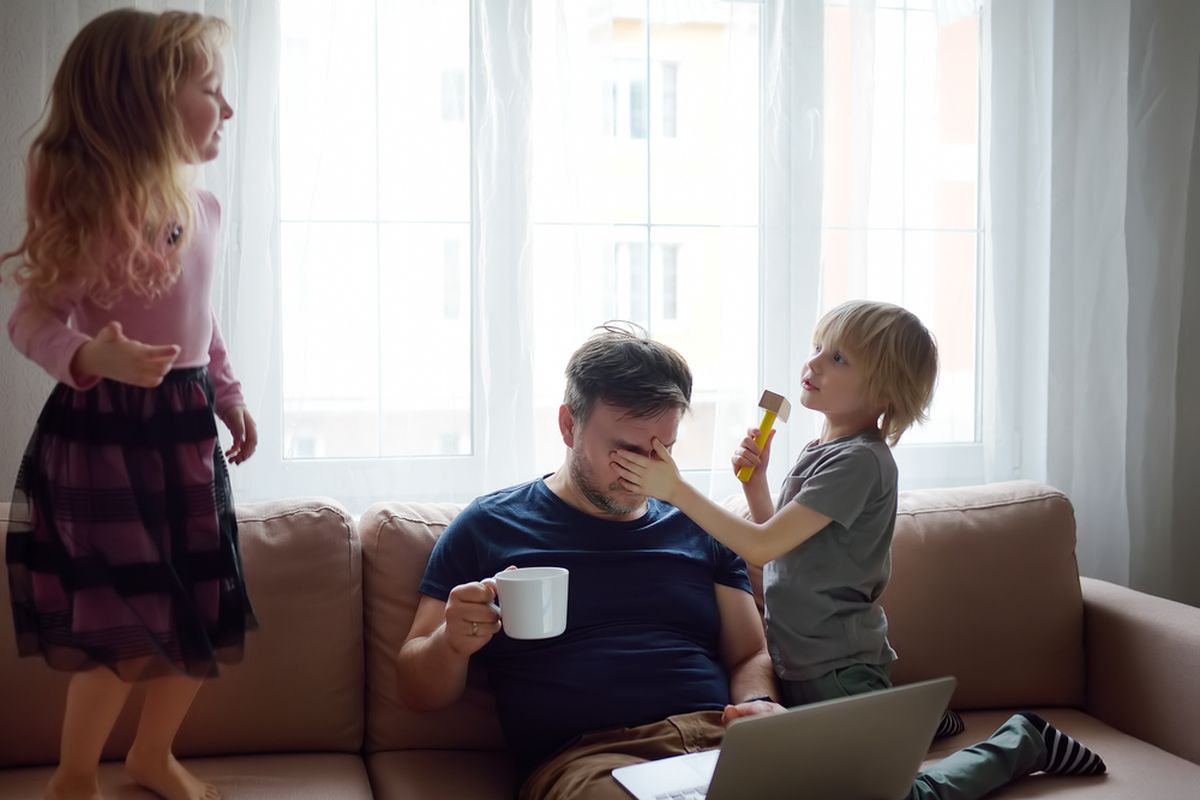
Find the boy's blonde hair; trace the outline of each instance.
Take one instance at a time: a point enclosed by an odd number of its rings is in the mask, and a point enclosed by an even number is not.
[[[916,316],[904,308],[888,303],[857,300],[844,303],[830,311],[818,323],[812,339],[824,349],[835,347],[848,351],[861,366],[868,394],[884,407],[880,420],[880,429],[889,445],[894,446],[913,423],[927,420],[927,411],[933,397],[938,371],[937,345],[932,335]]]
[[[230,29],[220,18],[172,10],[159,14],[121,8],[96,17],[77,33],[58,68],[47,103],[45,126],[34,141],[28,158],[26,234],[18,247],[0,258],[23,257],[14,277],[38,300],[48,304],[64,287],[84,291],[96,302],[108,306],[126,289],[149,300],[161,295],[179,275],[178,257],[189,235],[193,216],[186,167],[196,156],[175,106],[177,87],[197,71],[207,72]]]

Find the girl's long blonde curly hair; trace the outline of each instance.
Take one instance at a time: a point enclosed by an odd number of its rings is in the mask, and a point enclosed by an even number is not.
[[[100,305],[111,305],[126,289],[149,301],[161,295],[179,276],[178,254],[186,243],[193,219],[188,170],[198,157],[185,133],[175,103],[178,85],[196,71],[207,72],[230,29],[221,19],[200,14],[171,11],[157,14],[122,8],[96,17],[77,34],[60,63],[44,113],[45,125],[32,144],[27,165],[26,234],[17,248],[0,256],[0,264],[14,257],[23,259],[13,276],[36,300],[48,304],[64,289],[80,290]]]

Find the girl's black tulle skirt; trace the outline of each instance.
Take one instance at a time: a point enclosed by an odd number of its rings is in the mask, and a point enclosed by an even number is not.
[[[198,678],[215,676],[219,663],[236,663],[242,659],[245,633],[257,625],[246,591],[227,465],[218,441],[212,384],[205,367],[172,370],[157,388],[144,388],[107,380],[84,392],[59,383],[45,404],[19,469],[5,551],[18,652],[22,656],[41,655],[52,668],[77,672],[105,665],[127,681],[182,674]]]

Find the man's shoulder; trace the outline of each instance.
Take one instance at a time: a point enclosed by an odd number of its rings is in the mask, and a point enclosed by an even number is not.
[[[699,534],[707,538],[708,536],[699,526],[676,507],[653,498],[647,498],[647,510],[648,518],[658,525],[689,534]]]
[[[546,503],[541,478],[490,492],[480,496],[467,505],[450,526],[457,529],[480,523],[505,519],[523,518],[536,513]]]
[[[541,487],[543,483],[541,477],[533,480],[496,490],[478,497],[467,508],[474,508],[484,513],[498,513],[515,509],[519,510],[543,501]]]

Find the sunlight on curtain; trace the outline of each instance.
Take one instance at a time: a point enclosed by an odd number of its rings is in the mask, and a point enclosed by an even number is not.
[[[979,25],[970,2],[947,6],[924,0],[828,2],[825,23],[825,139],[827,148],[823,200],[823,258],[821,308],[826,310],[849,298],[867,298],[898,303],[917,314],[938,339],[940,360],[938,388],[928,423],[905,434],[905,443],[973,443],[978,440],[976,376],[979,250],[978,173]]]
[[[596,326],[609,319],[629,319],[683,352],[695,371],[694,413],[685,418],[675,453],[691,479],[714,497],[738,490],[727,464],[732,449],[757,418],[755,403],[764,385],[794,397],[816,313],[848,295],[904,302],[924,317],[943,341],[945,366],[933,424],[908,439],[938,443],[975,440],[975,17],[938,26],[938,6],[918,0],[800,2],[488,0],[457,4],[285,0],[254,9],[246,36],[261,40],[277,7],[279,145],[245,130],[260,158],[238,160],[248,192],[278,180],[279,259],[262,256],[280,299],[277,312],[254,318],[238,303],[239,330],[260,396],[264,447],[238,480],[250,497],[329,492],[353,507],[396,495],[461,500],[556,469],[564,448],[555,423],[566,359]],[[772,470],[782,470],[817,428],[817,417],[801,409],[778,443]],[[932,466],[904,470],[908,485],[928,485],[975,474],[926,451],[912,451]],[[270,245],[269,226],[240,232],[242,246]],[[231,292],[257,296],[261,279],[240,272]],[[247,90],[270,96],[261,68],[244,81]],[[265,172],[276,155],[281,174]]]
[[[633,321],[685,355],[695,373],[693,412],[684,420],[674,453],[682,469],[709,469],[715,447],[730,452],[753,417],[758,367],[760,10],[756,4],[677,0],[669,2],[534,2],[532,22],[531,230],[532,372],[536,426],[534,444],[538,469],[553,470],[561,460],[563,445],[554,420],[562,395],[562,371],[572,350],[602,321],[617,318]],[[741,406],[736,426],[716,430],[718,408],[737,397]]]
[[[759,364],[759,127],[760,6],[713,0],[579,3],[548,0],[443,4],[316,0],[242,5],[247,40],[266,42],[268,19],[277,14],[279,144],[264,138],[274,125],[243,133],[263,161],[238,160],[238,185],[262,188],[279,214],[278,264],[264,255],[267,278],[278,282],[279,311],[254,320],[239,312],[236,364],[247,361],[263,434],[259,456],[238,471],[238,488],[251,499],[298,493],[334,494],[353,509],[387,496],[463,500],[556,468],[564,452],[556,421],[566,359],[597,325],[613,317],[633,321],[685,353],[696,372],[695,412],[686,420],[677,452],[684,467],[706,473],[716,458],[727,472],[728,453],[754,418]],[[260,285],[245,251],[232,291]],[[244,81],[246,93],[268,94],[267,80],[261,67]],[[269,231],[242,228],[239,241],[271,246]],[[280,164],[278,176],[266,172],[273,154]]]

